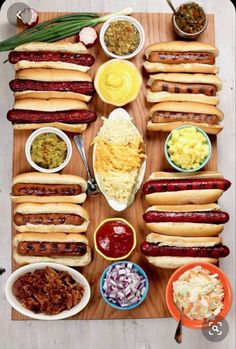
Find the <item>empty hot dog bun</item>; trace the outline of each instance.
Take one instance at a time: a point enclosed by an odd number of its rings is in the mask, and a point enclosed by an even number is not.
[[[222,111],[215,106],[203,103],[187,102],[169,102],[161,102],[153,105],[149,112],[150,121],[148,121],[147,128],[150,131],[159,131],[170,132],[175,128],[184,125],[191,125],[199,127],[203,129],[206,133],[211,134],[218,134],[224,127],[218,123],[223,120],[223,115]]]
[[[231,183],[219,173],[214,171],[201,171],[189,174],[190,173],[160,172],[162,171],[152,173],[147,182],[143,186],[143,191],[146,200],[149,205],[168,205],[207,204],[216,202],[223,193],[225,191],[230,187]]]
[[[159,73],[157,74],[151,75],[147,83],[148,87],[146,95],[147,101],[152,103],[155,102],[179,101],[186,102],[195,102],[204,103],[208,104],[215,105],[219,103],[219,99],[216,95],[216,92],[221,89],[222,85],[221,80],[216,76],[212,74],[193,74],[171,73]]]
[[[85,72],[88,71],[95,61],[93,56],[88,53],[86,47],[81,43],[55,42],[56,43],[35,42],[31,42],[17,46],[14,51],[10,52],[9,57],[10,63],[14,64],[15,70],[27,69],[32,68],[42,68],[65,69],[83,71]]]
[[[224,223],[228,222],[229,217],[227,213],[220,210],[219,206],[213,203],[212,204],[194,205],[155,205],[148,208],[143,217],[147,227],[150,231],[166,235],[176,236],[197,237],[218,236],[222,231],[224,227]]]
[[[64,203],[49,203],[45,204],[29,203],[23,203],[16,206],[13,219],[15,229],[20,232],[40,232],[44,233],[48,232],[53,233],[61,232],[68,233],[77,233],[86,232],[89,222],[89,216],[87,210],[80,206],[80,205]]]
[[[192,237],[172,236],[168,236],[152,233],[146,237],[146,241],[142,243],[140,249],[142,254],[144,254],[147,258],[148,262],[160,268],[175,269],[187,263],[194,262],[204,262],[213,264],[217,263],[219,258],[226,257],[229,253],[228,247],[222,244],[222,239],[218,237]]]
[[[28,98],[47,99],[53,98],[68,99],[77,99],[86,102],[90,101],[94,92],[92,80],[88,73],[79,71],[56,69],[50,69],[36,68],[34,69],[25,69],[16,72],[16,79],[10,82],[10,87],[15,94],[16,99]]]
[[[30,172],[21,174],[13,178],[12,187],[11,198],[13,202],[18,203],[26,202],[43,203],[53,202],[56,203],[83,203],[86,198],[87,182],[82,178],[78,176],[65,174],[51,174],[35,172]]]
[[[88,265],[91,261],[91,248],[89,247],[87,238],[80,234],[72,234],[56,233],[52,234],[48,233],[18,233],[13,240],[13,257],[16,263],[21,265],[39,262],[54,262],[74,267]],[[71,245],[74,244],[73,253],[71,250]]]
[[[88,124],[95,121],[97,117],[95,112],[88,110],[87,104],[81,101],[74,99],[59,99],[20,99],[16,100],[12,110],[9,111],[7,115],[8,120],[12,122],[14,129],[22,130],[23,129],[37,129],[41,127],[55,127],[68,132],[81,133],[86,129]]]
[[[216,47],[212,45],[207,43],[201,42],[171,41],[173,42],[164,42],[153,44],[147,47],[145,51],[146,61],[144,62],[144,66],[147,72],[151,73],[160,72],[169,72],[198,73],[210,73],[215,74],[218,72],[218,68],[215,64],[215,58],[218,54],[218,51]]]

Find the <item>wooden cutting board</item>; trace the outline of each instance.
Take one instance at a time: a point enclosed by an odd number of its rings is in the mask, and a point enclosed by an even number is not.
[[[99,282],[102,272],[110,263],[104,259],[93,250],[93,259],[90,265],[79,269],[87,279],[91,286],[91,300],[84,310],[72,318],[73,320],[84,319],[120,319],[157,318],[170,316],[165,300],[165,288],[172,271],[157,268],[149,264],[139,252],[139,247],[148,232],[143,221],[142,216],[147,207],[140,190],[132,206],[121,213],[117,213],[110,208],[103,196],[87,199],[83,206],[89,211],[91,223],[86,234],[93,249],[93,233],[97,225],[104,219],[110,217],[121,217],[126,219],[135,227],[137,234],[137,248],[130,256],[130,260],[140,265],[147,273],[150,286],[145,302],[135,309],[127,311],[119,311],[108,306],[102,298],[99,291]],[[147,164],[145,181],[153,171],[171,170],[164,157],[164,141],[167,135],[166,133],[151,133],[146,130],[146,126],[150,104],[145,101],[146,76],[144,76],[142,89],[137,99],[125,107],[133,118],[136,125],[143,135],[147,154]],[[171,15],[163,13],[136,13],[132,15],[143,25],[146,36],[145,46],[155,42],[176,40],[175,35],[172,30]],[[92,151],[91,143],[102,124],[101,116],[107,116],[115,108],[104,103],[95,95],[90,104],[90,108],[98,113],[98,118],[83,134],[87,154],[91,167]],[[24,146],[31,131],[14,131],[13,166],[13,176],[32,170],[25,157]],[[86,177],[82,161],[72,140],[73,155],[69,164],[62,172]],[[93,77],[99,66],[107,60],[98,42],[89,52],[95,56],[96,62],[91,72]],[[209,23],[206,30],[199,40],[214,44],[214,15],[209,15]],[[205,170],[216,170],[217,165],[216,142],[216,137],[212,135],[212,156]],[[46,13],[40,13],[40,21],[48,20],[65,13]],[[141,70],[144,50],[131,61]],[[30,319],[12,310],[12,320],[23,320]],[[18,267],[13,260],[13,271]],[[74,42],[74,38],[70,38],[66,41]],[[19,25],[18,32],[23,29]],[[16,233],[13,228],[12,235]]]

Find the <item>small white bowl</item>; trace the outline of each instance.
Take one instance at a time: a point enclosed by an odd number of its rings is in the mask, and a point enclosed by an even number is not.
[[[71,142],[68,136],[62,131],[56,128],[52,127],[43,127],[36,130],[31,134],[27,140],[25,147],[25,153],[27,160],[32,167],[36,170],[45,173],[53,173],[58,172],[64,168],[69,162],[71,158],[72,154],[72,147]],[[50,169],[46,169],[39,166],[32,160],[31,155],[31,146],[36,137],[45,133],[53,133],[55,134],[63,140],[64,140],[67,146],[67,155],[63,163],[59,166],[55,168]]]
[[[100,43],[106,55],[109,57],[120,59],[130,59],[137,55],[142,49],[145,41],[145,35],[144,30],[141,24],[135,19],[133,17],[121,15],[121,16],[112,17],[104,23],[100,30],[99,37]],[[140,37],[140,41],[138,46],[136,50],[134,50],[131,54],[122,56],[117,55],[109,51],[104,40],[105,33],[109,26],[111,22],[115,22],[116,21],[127,21],[134,25],[137,29],[139,33]]]
[[[82,311],[88,303],[90,298],[91,292],[89,283],[83,275],[74,269],[61,264],[53,263],[35,263],[24,266],[18,269],[10,275],[6,283],[5,288],[5,294],[8,301],[13,308],[22,314],[31,318],[41,320],[58,320],[67,318],[72,316]],[[26,308],[17,300],[12,291],[12,287],[14,283],[19,277],[28,272],[31,272],[37,269],[42,269],[46,267],[46,265],[59,271],[65,271],[69,273],[75,281],[79,283],[84,286],[84,293],[82,298],[80,302],[69,310],[67,310],[55,315],[47,315],[42,313],[38,314],[31,311]]]

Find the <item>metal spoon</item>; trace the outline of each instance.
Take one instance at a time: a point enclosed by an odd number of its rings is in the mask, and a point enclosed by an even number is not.
[[[88,187],[87,192],[89,196],[94,196],[99,194],[100,192],[99,188],[95,179],[95,178],[92,177],[90,172],[87,160],[83,143],[82,136],[80,135],[75,135],[74,137],[74,141],[82,159],[84,166],[86,170],[88,179],[87,180]]]
[[[182,307],[180,314],[180,319],[175,333],[175,337],[174,337],[176,341],[176,342],[180,344],[182,341],[182,322],[184,313],[184,309]]]
[[[167,2],[171,9],[174,13],[176,16],[176,11],[171,1],[172,0],[167,0]]]

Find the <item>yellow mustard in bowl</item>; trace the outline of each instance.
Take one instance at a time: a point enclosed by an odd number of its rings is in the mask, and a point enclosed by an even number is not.
[[[105,102],[112,105],[117,106],[123,106],[128,103],[136,99],[139,93],[141,86],[142,82],[142,78],[140,73],[134,64],[126,60],[112,59],[101,65],[97,72],[94,83],[96,91],[101,99]]]

